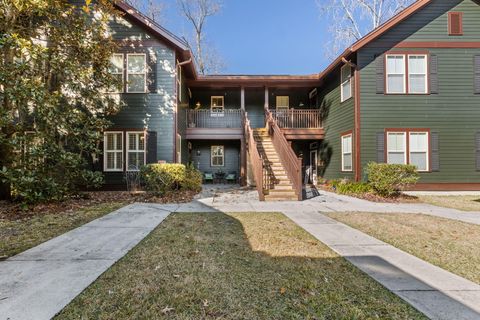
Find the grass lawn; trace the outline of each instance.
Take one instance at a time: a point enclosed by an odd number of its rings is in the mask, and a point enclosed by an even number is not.
[[[460,210],[465,211],[480,211],[480,195],[456,196],[443,196],[421,195],[423,196],[418,196],[421,201],[427,203],[432,204],[438,206],[451,208]]]
[[[389,214],[367,213],[329,213],[328,216],[357,229],[444,269],[480,284],[480,226],[457,221],[419,214]]]
[[[75,228],[111,212],[123,206],[123,203],[114,202],[109,203],[97,204],[89,207],[77,210],[63,212],[44,214],[37,214],[23,218],[18,220],[0,219],[0,257],[4,258],[9,257],[26,250]]]
[[[178,213],[170,216],[132,251],[107,271],[59,314],[57,319],[156,319],[160,318],[177,319],[425,319],[425,317],[308,234],[283,215],[274,213],[248,213],[234,214],[212,213]]]

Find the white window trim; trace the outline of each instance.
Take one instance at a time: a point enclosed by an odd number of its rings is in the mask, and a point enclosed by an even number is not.
[[[137,170],[131,170],[127,167],[129,167],[129,152],[134,152],[138,153],[143,151],[144,155],[143,159],[144,157],[143,165],[146,165],[146,160],[147,136],[145,131],[127,131],[125,135],[125,148],[126,152],[125,171],[130,172],[135,172],[140,170],[140,168]],[[129,144],[129,134],[143,134],[144,140],[144,148],[143,150],[139,149],[131,150]]]
[[[210,156],[211,160],[211,167],[225,167],[225,146],[223,145],[212,145],[211,148],[211,152]],[[218,148],[216,147],[221,147],[223,151],[222,154],[221,159],[222,157],[222,165],[214,165],[213,163],[213,159],[214,157],[213,152],[214,148]],[[219,156],[214,156],[217,157],[221,157]]]
[[[288,110],[290,107],[290,96],[286,95],[278,95],[280,96],[276,96],[276,110]],[[279,105],[278,102],[278,98],[287,98],[287,105]]]
[[[124,136],[123,131],[105,131],[104,134],[104,152],[103,150],[104,158],[104,172],[123,172],[124,170],[124,165],[125,165],[123,161],[124,157]],[[122,155],[122,168],[120,169],[108,169],[107,166],[107,152],[121,153]],[[110,134],[121,134],[122,144],[122,148],[121,150],[117,149],[113,150],[107,150],[107,135]],[[115,156],[115,165],[117,160]],[[116,145],[116,143],[113,144]]]
[[[353,172],[353,135],[351,132],[350,134],[342,135],[341,138],[341,158],[342,172]],[[344,152],[344,139],[346,139],[347,138],[351,138],[351,151],[350,153]],[[352,159],[351,169],[345,169],[345,155],[346,155],[351,153]]]
[[[353,96],[352,78],[351,71],[351,66],[347,64],[343,65],[340,72],[341,84],[341,102],[344,102],[352,98]],[[350,88],[350,96],[348,97],[344,97],[344,85],[348,82],[349,82]],[[344,67],[345,68],[348,67],[350,71],[350,75],[346,80],[342,81]]]
[[[409,159],[411,159],[411,153],[414,152],[426,152],[426,170],[416,170],[419,172],[430,172],[430,147],[429,149],[430,133],[427,131],[409,131],[408,136],[409,140],[412,134],[426,134],[427,148],[426,150],[412,150],[410,147],[410,142],[409,145],[408,151],[409,155]]]
[[[408,78],[407,71],[407,62],[408,64],[407,58],[405,54],[387,54],[385,57],[385,73],[386,93],[389,94],[406,94],[407,92],[407,76]],[[390,57],[402,57],[404,62],[403,71],[403,76],[404,88],[403,92],[390,92],[388,77],[390,74],[395,75],[401,75],[401,73],[389,73],[388,70],[388,58]]]
[[[407,56],[408,70],[408,76],[407,74],[408,80],[408,88],[409,94],[428,94],[429,89],[428,86],[429,79],[428,70],[429,70],[428,63],[428,55],[426,54],[408,54]],[[411,92],[411,84],[410,75],[425,75],[425,91],[423,92]],[[411,73],[410,64],[410,57],[425,57],[425,73]]]
[[[213,112],[213,108],[216,108],[220,109],[221,107],[222,111],[223,111],[225,107],[225,103],[224,96],[211,96],[210,107],[210,108]],[[222,105],[220,106],[216,106],[214,107],[213,104],[213,100],[216,99],[221,99],[222,103]]]
[[[147,65],[146,54],[144,53],[129,53],[131,54],[127,54],[126,76],[126,92],[129,93],[146,93],[147,81]],[[143,56],[144,58],[144,72],[142,73],[130,73],[128,69],[128,64],[130,55],[131,56]],[[135,75],[144,75],[144,90],[142,91],[129,91],[129,76],[130,74]]]
[[[121,90],[108,92],[109,93],[115,94],[122,93],[125,91],[125,55],[122,53],[114,53],[113,56],[121,56],[122,63],[122,67],[121,72],[117,72],[113,73],[110,74],[116,75],[121,74]]]
[[[404,143],[403,141],[404,148],[403,153],[404,151],[404,160],[403,164],[407,164],[407,155],[408,151],[407,142],[407,137],[408,135],[406,131],[387,131],[386,143],[387,155],[387,163],[390,163],[390,152],[399,152],[399,150],[391,150],[390,151],[388,142],[389,140],[388,138],[390,134],[401,134],[403,135]]]

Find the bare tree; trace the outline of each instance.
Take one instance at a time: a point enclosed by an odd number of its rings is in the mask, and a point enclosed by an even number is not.
[[[194,33],[193,40],[189,41],[185,36],[185,39],[194,55],[195,61],[199,71],[202,74],[219,73],[223,67],[223,63],[217,52],[211,44],[207,45],[205,33],[205,25],[208,18],[220,12],[222,5],[221,0],[177,0],[182,13],[192,25]]]
[[[164,20],[164,14],[166,6],[164,2],[160,2],[159,0],[127,0],[128,3],[143,13],[148,17],[154,21],[161,24]]]
[[[416,0],[316,0],[322,16],[326,17],[330,22],[331,45],[327,46],[328,54],[333,57],[337,55],[342,50],[361,38],[366,34],[379,26],[394,15],[408,6]]]

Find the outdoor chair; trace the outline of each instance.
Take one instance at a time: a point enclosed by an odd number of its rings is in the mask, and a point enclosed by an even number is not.
[[[208,172],[205,172],[204,175],[204,181],[205,183],[209,182],[212,183],[214,182],[214,178],[212,173]]]
[[[236,172],[232,172],[228,173],[225,179],[227,183],[236,183],[237,181],[237,177]]]

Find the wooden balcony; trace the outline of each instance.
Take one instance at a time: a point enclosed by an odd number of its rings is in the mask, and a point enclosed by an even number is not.
[[[214,111],[207,109],[209,110],[187,110],[187,139],[192,140],[212,139],[219,140],[232,140],[241,139],[243,136],[243,129],[245,114],[243,110],[239,109],[225,109],[221,111]]]
[[[284,111],[270,110],[271,114],[273,118],[281,129],[287,140],[320,140],[324,139],[324,130],[320,110],[316,109],[289,109]]]

